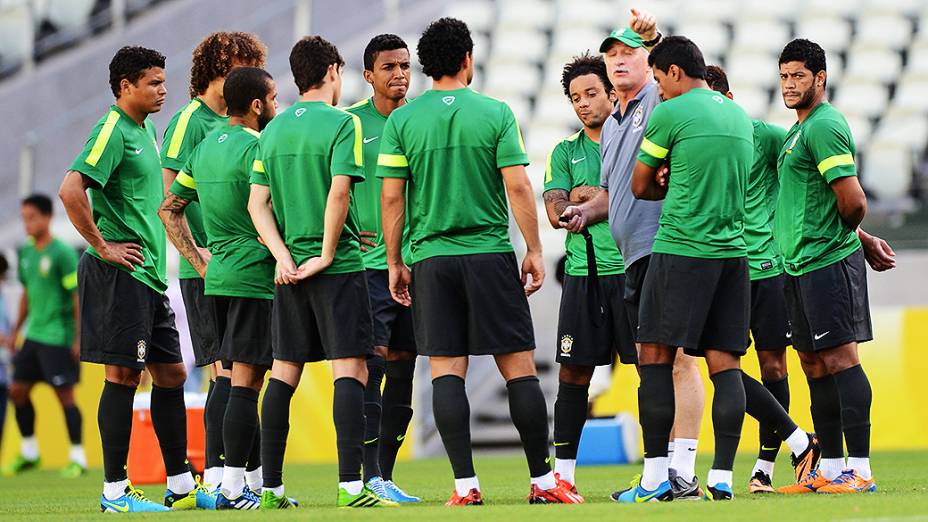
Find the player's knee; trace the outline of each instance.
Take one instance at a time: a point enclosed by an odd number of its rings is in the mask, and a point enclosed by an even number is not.
[[[859,358],[857,352],[856,343],[850,343],[820,352],[822,360],[829,374],[835,374],[860,364]]]
[[[149,365],[149,370],[152,376],[152,382],[160,388],[175,388],[183,385],[186,381],[187,375],[186,370],[183,364],[178,363],[176,364],[167,364]]]
[[[585,386],[590,384],[595,367],[573,365],[564,363],[566,364],[561,364],[559,372],[559,381],[568,384],[580,386]]]
[[[761,373],[761,377],[764,382],[772,382],[781,380],[787,376],[787,369],[785,351],[772,351],[764,352],[758,351],[758,355]]]
[[[29,393],[29,388],[19,383],[14,382],[10,387],[9,394],[10,399],[15,406],[23,406],[28,401]]]
[[[368,377],[368,372],[367,361],[365,357],[349,357],[345,358],[332,360],[333,378],[336,380],[340,378],[352,378],[358,380],[362,385],[366,385]]]
[[[65,386],[54,389],[61,405],[66,408],[73,406],[75,403],[74,390],[72,386]]]
[[[797,352],[799,356],[800,364],[806,377],[810,379],[820,379],[830,374],[823,360],[815,353],[801,352]]]
[[[495,356],[496,363],[503,377],[507,382],[516,379],[524,377],[532,377],[537,375],[534,359],[534,351],[523,351],[514,353],[499,355]]]

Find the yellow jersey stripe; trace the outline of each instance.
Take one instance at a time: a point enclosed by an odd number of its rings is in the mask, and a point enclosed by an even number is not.
[[[361,107],[367,104],[369,99],[370,98],[365,98],[348,107],[348,109],[352,109]]]
[[[641,150],[653,157],[657,159],[664,159],[667,155],[669,151],[668,149],[660,146],[652,142],[646,138],[644,138],[641,146]]]
[[[554,152],[555,148],[548,154],[546,162],[545,173],[545,179],[544,183],[549,183],[553,179],[551,167],[552,159]]]
[[[201,102],[197,99],[193,99],[182,112],[178,119],[174,132],[172,135],[168,150],[166,154],[168,158],[176,159],[180,151],[190,119],[193,113],[201,106]]]
[[[76,288],[78,283],[77,272],[75,271],[63,277],[61,281],[62,287],[66,290],[72,290]]]
[[[114,128],[121,115],[116,111],[110,111],[104,124],[100,132],[97,136],[93,146],[89,154],[85,160],[85,163],[93,167],[96,166],[104,151]]]
[[[254,160],[252,170],[259,173],[264,173],[266,172],[262,161],[258,159]]]
[[[834,155],[820,162],[817,166],[819,172],[823,175],[829,170],[835,167],[855,164],[853,154],[847,153],[846,154]]]
[[[363,142],[362,127],[360,118],[356,115],[349,113],[351,115],[354,127],[354,133],[355,137],[354,146],[354,158],[355,164],[359,167],[363,165]]]
[[[197,185],[195,180],[190,175],[183,171],[180,171],[177,175],[175,179],[178,183],[187,188],[193,190],[197,190]]]
[[[577,140],[580,136],[583,131],[581,130],[572,135],[567,138],[566,137],[566,141],[572,142]]]
[[[519,143],[522,154],[526,153],[526,150],[521,130],[519,123],[516,120],[515,124],[517,132],[518,138]]]
[[[382,153],[378,155],[378,166],[395,167],[408,167],[408,161],[405,155],[397,154],[384,154]]]
[[[243,126],[242,128],[248,133],[258,138],[260,138],[260,132],[257,131],[248,127]]]

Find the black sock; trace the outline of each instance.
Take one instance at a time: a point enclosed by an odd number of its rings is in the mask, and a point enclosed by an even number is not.
[[[526,457],[531,477],[535,478],[543,476],[551,471],[548,448],[548,427],[547,406],[537,376],[527,376],[509,380],[507,386],[511,418],[519,433]]]
[[[734,460],[741,434],[746,405],[745,390],[742,378],[743,372],[739,369],[732,369],[719,372],[711,376],[714,387],[714,392],[712,408],[712,416],[715,441],[715,453],[712,469],[732,471]],[[778,406],[771,396],[769,400]],[[761,390],[766,391],[757,383]]]
[[[383,480],[392,480],[393,470],[399,450],[405,438],[406,432],[413,415],[413,411],[411,407],[415,359],[406,361],[386,361],[386,381],[383,392],[382,409],[384,413],[381,420],[379,463]]]
[[[776,434],[771,426],[761,423],[759,427],[759,433],[760,449],[758,455],[758,459],[774,463],[780,447],[782,439]],[[789,408],[790,396],[788,376],[779,380],[773,381],[764,381],[763,385],[784,409],[788,414]]]
[[[71,405],[63,410],[70,442],[73,445],[80,445],[82,442],[82,415],[77,405]]]
[[[134,396],[137,388],[105,381],[101,395],[98,410],[98,425],[101,438],[105,482],[116,482],[127,479],[126,467],[131,433]]]
[[[363,460],[363,440],[365,428],[365,420],[363,412],[364,398],[364,386],[357,379],[346,377],[334,380],[333,415],[336,434],[339,474],[339,482],[347,482],[360,480]]]
[[[151,394],[151,410],[152,424],[160,445],[167,475],[172,477],[190,471],[186,453],[187,448],[186,411],[183,384],[173,388],[162,388],[153,384]]]
[[[558,388],[557,397],[554,407],[554,438],[556,459],[576,459],[581,433],[586,419],[588,407],[589,385],[578,385],[566,383],[561,381]]]
[[[841,406],[837,388],[833,377],[830,375],[815,379],[808,379],[810,394],[810,408],[813,425],[822,451],[821,458],[844,458],[844,450],[842,430]]]
[[[746,404],[745,412],[757,420],[763,426],[771,428],[777,438],[776,443],[771,443],[771,447],[778,447],[780,443],[796,430],[797,426],[780,404],[767,388],[742,371],[741,375]]]
[[[231,389],[226,413],[223,424],[223,443],[225,451],[225,465],[232,467],[241,468],[246,466],[248,456],[252,449],[255,430],[258,428],[258,391],[242,386],[233,386]]]
[[[255,427],[254,436],[252,442],[252,447],[247,458],[246,471],[253,471],[262,466],[261,457],[261,431],[260,420]]]
[[[860,364],[834,374],[834,378],[840,399],[841,415],[844,437],[849,457],[869,458],[870,442],[870,411],[872,400],[871,384]]]
[[[375,476],[382,476],[379,464],[379,454],[382,408],[381,386],[385,370],[385,361],[383,357],[373,356],[367,360],[368,380],[364,392],[364,404],[363,408],[365,419],[365,426],[363,442],[363,479],[365,483]]]
[[[265,489],[282,486],[282,469],[289,428],[289,421],[290,405],[295,389],[285,382],[274,378],[269,378],[262,404],[261,429],[261,452],[263,483]]]
[[[668,364],[640,365],[640,384],[638,390],[640,424],[642,428],[645,458],[667,457],[669,438],[674,421],[675,407],[673,384],[672,365]]]
[[[205,440],[205,468],[222,467],[224,451],[222,430],[224,417],[228,402],[231,386],[231,379],[227,377],[216,377],[215,383],[211,382],[211,390],[208,394],[204,412]]]
[[[32,401],[27,397],[25,404],[21,406],[14,406],[15,417],[22,437],[30,437],[34,436],[35,430],[35,411]]]
[[[470,411],[464,379],[454,375],[444,375],[433,380],[433,413],[436,425],[452,466],[455,479],[468,478],[476,476],[473,464],[470,429]]]

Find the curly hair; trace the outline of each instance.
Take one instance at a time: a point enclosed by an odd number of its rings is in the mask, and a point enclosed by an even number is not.
[[[778,66],[788,62],[796,61],[804,63],[806,68],[810,70],[814,75],[821,71],[827,71],[826,66],[826,54],[822,47],[816,43],[806,39],[794,39],[784,47],[779,57]]]
[[[189,93],[192,98],[204,93],[213,79],[225,77],[235,65],[264,68],[267,50],[265,45],[255,34],[244,32],[214,32],[203,39],[193,52]]]
[[[730,92],[730,87],[726,73],[720,66],[714,65],[708,65],[706,69],[706,77],[705,79],[711,89],[723,94]]]
[[[109,64],[109,81],[111,89],[115,97],[120,98],[120,82],[125,79],[134,84],[144,75],[146,70],[154,67],[165,68],[165,57],[158,51],[138,46],[125,46],[118,50]]]
[[[561,83],[565,94],[570,99],[570,83],[578,77],[590,74],[594,74],[598,76],[602,83],[607,94],[613,87],[607,71],[604,60],[601,55],[591,55],[588,51],[583,54],[575,57],[568,63],[563,68]]]
[[[364,70],[373,71],[375,61],[379,53],[383,51],[388,51],[400,49],[408,49],[406,42],[399,36],[392,34],[381,34],[376,36],[369,42],[364,51],[363,58]]]
[[[324,81],[329,65],[335,65],[341,68],[345,63],[338,50],[334,45],[318,35],[304,37],[292,47],[289,59],[292,73],[300,95],[313,88],[318,88]]]
[[[436,80],[444,76],[453,76],[459,72],[466,55],[473,52],[474,46],[470,31],[465,23],[457,19],[445,17],[431,23],[420,37],[417,48],[418,55],[424,74]]]

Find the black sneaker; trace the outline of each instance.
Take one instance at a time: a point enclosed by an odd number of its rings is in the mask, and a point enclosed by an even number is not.
[[[776,490],[772,486],[772,480],[764,471],[757,470],[749,482],[748,489],[749,493],[754,494],[776,493]]]
[[[711,501],[728,501],[733,500],[734,496],[729,485],[720,483],[715,486],[707,486],[707,492],[704,499]]]
[[[679,475],[675,469],[671,468],[668,471],[668,479],[670,483],[674,499],[683,501],[694,500],[703,500],[703,493],[699,486],[698,477],[694,476],[693,481],[686,481],[683,477]]]
[[[821,448],[818,440],[814,433],[809,433],[809,447],[799,455],[792,455],[791,458],[795,473],[796,482],[798,482],[810,472],[817,468],[821,455]]]

